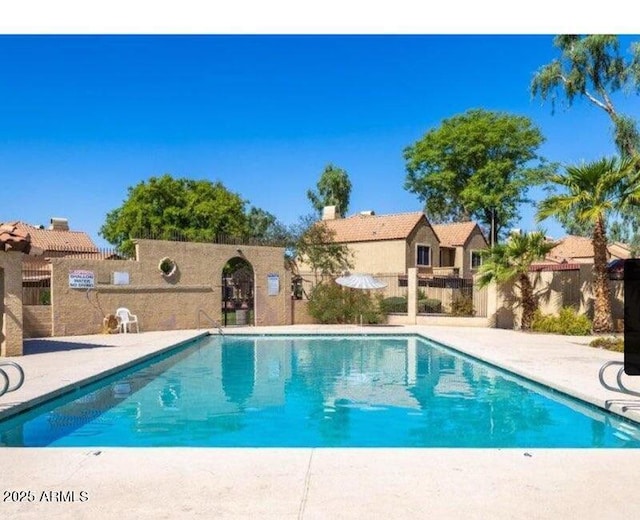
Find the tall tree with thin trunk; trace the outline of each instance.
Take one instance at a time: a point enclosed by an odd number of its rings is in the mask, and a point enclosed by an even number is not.
[[[525,234],[512,234],[505,243],[499,244],[482,252],[484,259],[478,271],[478,286],[483,287],[494,281],[498,283],[515,283],[520,292],[521,308],[522,308],[521,329],[525,331],[530,330],[537,304],[534,294],[532,282],[529,277],[529,269],[532,263],[543,259],[556,244],[547,240],[543,232],[537,231]]]
[[[629,90],[640,94],[640,42],[633,43],[627,57],[621,54],[619,41],[616,35],[559,35],[554,38],[554,44],[560,51],[560,57],[545,65],[536,72],[531,83],[531,92],[534,97],[538,95],[544,100],[551,99],[553,109],[559,93],[563,96],[569,106],[578,98],[583,98],[606,113],[613,124],[615,142],[622,156],[632,156],[637,154],[640,147],[640,134],[635,120],[619,111],[614,103],[613,94],[622,90]]]
[[[563,216],[572,215],[578,222],[593,225],[592,242],[594,253],[594,291],[595,295],[594,310],[593,331],[599,333],[613,331],[609,286],[607,274],[607,237],[606,232],[607,220],[611,215],[624,210],[627,206],[640,203],[640,182],[638,174],[634,172],[633,161],[629,158],[620,159],[612,158],[604,158],[599,160],[577,166],[567,167],[565,173],[551,175],[548,179],[549,183],[562,189],[563,193],[550,196],[539,204],[537,218],[540,220],[559,215]]]
[[[296,244],[296,261],[308,264],[311,268],[314,274],[316,284],[320,281],[334,277],[343,271],[353,267],[352,260],[353,254],[346,244],[338,243],[334,241],[336,231],[330,230],[324,222],[314,222],[299,235]]]
[[[352,186],[347,172],[343,169],[330,164],[324,169],[318,182],[316,191],[308,190],[307,196],[315,210],[320,214],[325,206],[336,206],[338,213],[343,216],[347,213],[349,207],[350,197]]]
[[[553,112],[558,98],[563,98],[569,108],[576,99],[583,99],[606,114],[612,123],[613,139],[622,157],[634,157],[637,168],[640,164],[640,131],[636,120],[631,116],[621,113],[618,106],[619,93],[640,93],[640,42],[632,43],[628,52],[621,52],[618,36],[598,34],[594,35],[559,35],[554,38],[554,45],[560,50],[560,56],[536,71],[530,86],[533,97],[538,96],[544,101],[550,99]],[[607,231],[621,241],[630,243],[634,250],[640,249],[640,207],[629,206],[620,212],[617,220],[611,223]],[[560,215],[558,219],[568,233],[588,236],[592,234],[592,223],[586,226],[577,226],[574,214]]]

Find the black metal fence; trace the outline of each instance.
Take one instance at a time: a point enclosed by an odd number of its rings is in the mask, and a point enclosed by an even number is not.
[[[289,240],[283,237],[255,237],[246,235],[238,236],[216,233],[199,230],[191,234],[173,230],[160,232],[147,231],[132,233],[131,238],[136,239],[161,240],[180,242],[210,243],[222,245],[250,245],[280,247],[287,247],[291,245]]]
[[[51,285],[52,267],[50,259],[63,257],[67,258],[105,260],[133,260],[130,256],[113,248],[98,248],[92,249],[68,247],[63,251],[46,251],[42,257],[27,257],[23,263],[22,268],[23,305],[51,305]]]
[[[436,314],[441,315],[487,317],[487,289],[481,289],[474,284],[472,279],[452,277],[419,277],[417,283],[417,314]],[[408,305],[408,278],[406,274],[377,273],[372,276],[385,283],[386,287],[374,290],[373,294],[382,296],[385,311],[391,313],[407,313]],[[299,297],[303,299],[307,299],[317,281],[312,273],[301,273]],[[297,289],[294,285],[294,296]]]
[[[455,316],[466,316],[487,317],[487,294],[486,289],[479,289],[474,283],[472,279],[447,277],[448,278],[436,278],[418,279],[418,313],[429,314],[443,314]]]
[[[133,256],[127,253],[121,251],[116,248],[98,248],[90,249],[69,247],[63,251],[47,251],[44,255],[45,259],[65,257],[66,258],[86,259],[107,260],[134,260]],[[28,260],[25,264],[29,264]]]
[[[51,305],[51,264],[47,262],[29,263],[25,262],[22,269],[23,301],[23,305]]]

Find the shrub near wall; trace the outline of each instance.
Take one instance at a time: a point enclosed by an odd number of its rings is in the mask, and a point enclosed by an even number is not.
[[[430,298],[423,299],[418,299],[418,313],[442,313],[442,304],[441,300]]]
[[[590,335],[592,328],[592,323],[586,315],[580,314],[572,307],[563,307],[560,311],[558,315],[543,315],[540,310],[536,310],[532,324],[532,331],[537,332],[543,332],[560,334],[565,335]]]
[[[461,295],[453,299],[451,306],[451,314],[454,316],[475,316],[475,311],[473,307],[473,300],[472,296],[466,295]]]
[[[335,283],[321,283],[312,290],[308,306],[309,314],[320,323],[326,324],[358,323],[362,317],[362,323],[371,324],[380,323],[383,317],[380,311],[380,301],[376,296],[369,294],[369,291],[343,288]]]
[[[382,312],[386,314],[393,313],[407,313],[408,309],[407,297],[387,297],[382,300],[380,306]]]

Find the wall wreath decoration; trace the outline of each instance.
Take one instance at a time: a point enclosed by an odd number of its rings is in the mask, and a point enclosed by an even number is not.
[[[160,260],[159,269],[163,275],[167,277],[171,277],[176,272],[177,266],[176,262],[172,259],[168,257],[165,257]]]

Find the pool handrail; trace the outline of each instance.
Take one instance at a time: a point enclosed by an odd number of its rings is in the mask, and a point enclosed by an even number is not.
[[[624,362],[620,361],[608,361],[600,367],[599,376],[599,380],[602,386],[608,390],[633,396],[640,397],[640,392],[628,389],[624,384],[622,380],[622,376],[624,373]],[[609,366],[620,366],[616,375],[617,388],[611,385],[604,380],[604,373]]]
[[[5,394],[9,387],[10,383],[10,381],[8,375],[1,368],[0,370],[0,381],[3,381],[3,385],[0,389],[0,397]]]
[[[204,309],[200,308],[198,309],[197,318],[197,328],[199,329],[201,328],[200,315],[203,314],[214,326],[217,330],[219,334],[224,336],[224,334],[221,327],[219,323],[208,315]]]
[[[25,378],[24,370],[22,368],[18,363],[11,361],[5,360],[0,362],[0,372],[5,380],[6,378],[6,383],[3,388],[0,392],[0,397],[6,393],[12,392],[17,390],[23,385]],[[16,369],[19,375],[17,383],[12,387],[9,376],[6,372],[2,367],[6,367],[7,365]]]

